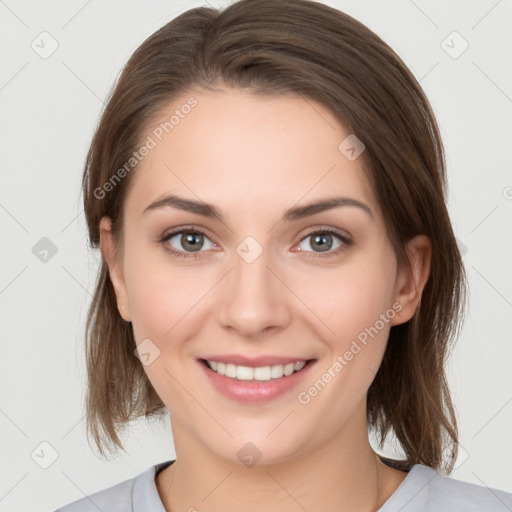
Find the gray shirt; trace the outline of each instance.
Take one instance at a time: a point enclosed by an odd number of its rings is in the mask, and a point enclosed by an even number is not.
[[[444,476],[427,466],[414,464],[401,484],[378,512],[473,512],[477,511],[488,512],[512,512],[512,494],[502,491],[460,481]],[[168,461],[152,466],[137,476],[73,502],[54,512],[98,512],[98,510],[108,512],[166,512],[157,490],[155,479],[156,475],[175,461]]]

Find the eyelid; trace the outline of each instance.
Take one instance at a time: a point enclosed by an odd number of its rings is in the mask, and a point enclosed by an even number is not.
[[[168,239],[178,234],[185,232],[199,233],[210,239],[212,238],[210,236],[204,228],[200,228],[193,225],[184,225],[186,226],[181,226],[170,230],[164,233],[161,238],[164,239]]]
[[[353,244],[352,236],[347,232],[339,228],[334,228],[330,226],[324,226],[320,225],[310,229],[302,235],[299,241],[293,246],[295,247],[303,242],[307,238],[316,234],[328,234],[339,238],[342,242],[342,246],[334,250],[325,251],[325,253],[319,252],[299,250],[294,252],[309,254],[308,258],[329,257],[335,256],[344,251]],[[187,232],[200,234],[207,238],[213,245],[218,246],[211,238],[205,229],[191,225],[178,227],[167,232],[159,239],[160,243],[165,244],[173,237]],[[200,256],[204,252],[209,252],[200,250],[196,252],[188,252],[168,247],[164,248],[169,252],[183,258],[195,258]]]
[[[336,237],[340,239],[342,243],[340,247],[333,250],[329,250],[324,252],[319,252],[299,250],[293,252],[300,252],[308,255],[307,257],[312,259],[326,257],[336,257],[349,248],[353,243],[352,236],[347,232],[338,228],[334,228],[330,226],[316,226],[302,235],[297,245],[301,243],[307,238],[316,234],[328,234]]]
[[[186,258],[194,258],[200,256],[200,254],[207,251],[200,250],[196,252],[188,252],[171,248],[167,243],[170,239],[178,235],[189,232],[189,233],[200,234],[207,238],[213,245],[217,246],[217,245],[203,228],[199,228],[195,226],[189,225],[191,226],[182,226],[171,230],[165,233],[159,238],[158,242],[164,245],[166,251],[179,257]]]
[[[334,234],[339,237],[348,240],[352,240],[352,237],[347,231],[340,228],[336,228],[329,225],[320,225],[313,228],[308,228],[305,234],[303,234],[300,240],[301,241],[306,237],[318,233],[329,233]]]

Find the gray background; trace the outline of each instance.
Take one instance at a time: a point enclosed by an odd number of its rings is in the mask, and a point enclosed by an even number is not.
[[[0,271],[0,302],[2,338],[0,416],[2,459],[0,493],[0,511],[49,510],[138,474],[149,466],[174,457],[168,420],[160,424],[135,423],[125,439],[129,453],[110,463],[97,459],[86,443],[83,401],[85,374],[83,359],[83,327],[98,264],[98,254],[88,251],[79,185],[85,154],[107,94],[123,64],[148,35],[186,9],[207,3],[199,2],[64,0],[47,2],[0,0],[1,40],[0,51],[1,155],[0,220],[3,238]],[[511,145],[512,91],[512,1],[506,0],[464,1],[325,1],[360,20],[382,37],[403,58],[420,82],[434,106],[446,147],[450,189],[450,210],[469,276],[471,297],[468,318],[451,361],[449,374],[460,423],[461,454],[454,478],[512,491],[512,399],[511,288],[512,234],[510,218],[512,206]],[[58,250],[43,263],[32,250],[46,236]],[[52,39],[59,43],[56,51],[45,59],[39,53],[51,49]],[[465,40],[470,46],[460,56]],[[226,5],[212,0],[210,6]],[[39,36],[45,30],[52,36]]]

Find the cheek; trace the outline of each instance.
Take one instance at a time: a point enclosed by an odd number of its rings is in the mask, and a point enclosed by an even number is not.
[[[126,262],[125,268],[127,289],[130,299],[130,309],[135,337],[137,341],[148,337],[160,346],[172,336],[180,325],[180,319],[187,318],[197,300],[198,290],[190,273],[179,271],[163,261],[161,257],[156,259],[151,253],[133,250],[131,260]]]
[[[367,328],[372,327],[391,306],[393,301],[394,283],[393,263],[386,257],[379,258],[371,254],[364,257],[352,259],[338,268],[312,270],[307,279],[303,279],[297,293],[323,323],[322,334],[332,341],[333,345],[337,344],[341,347]]]
[[[318,327],[316,333],[318,338],[322,340],[329,364],[320,365],[308,385],[314,385],[317,379],[329,382],[325,391],[319,393],[322,397],[314,398],[315,404],[312,409],[306,408],[306,414],[316,411],[320,414],[323,407],[332,407],[332,413],[339,419],[345,417],[364,397],[379,368],[385,350],[390,328],[390,321],[396,314],[392,307],[394,287],[394,261],[391,254],[382,250],[365,253],[328,272],[317,272],[308,279],[309,285],[303,284],[300,293],[304,294],[306,304],[310,305],[315,314],[323,322],[315,322]],[[308,389],[305,385],[304,392],[308,393]]]
[[[315,313],[323,321],[317,332],[318,339],[322,339],[327,362],[318,366],[312,377],[300,390],[302,394],[298,395],[299,403],[307,405],[303,410],[304,416],[312,421],[327,409],[332,417],[334,426],[343,424],[358,405],[364,401],[368,388],[374,379],[382,360],[385,350],[390,328],[390,322],[396,313],[392,307],[393,273],[377,261],[371,261],[372,265],[351,265],[345,269],[316,280],[315,293],[311,292],[307,300],[316,305]]]
[[[168,409],[179,415],[183,411],[187,411],[194,406],[180,384],[186,381],[186,369],[182,368],[183,352],[188,344],[183,341],[190,337],[191,322],[195,325],[193,320],[195,311],[194,306],[205,292],[194,280],[194,273],[172,268],[166,261],[157,260],[150,254],[134,250],[130,261],[125,263],[126,282],[130,300],[130,307],[133,330],[137,346],[144,341],[148,347],[146,339],[152,340],[149,346],[151,362],[143,367],[153,387]]]
[[[167,288],[165,281],[159,280],[153,280],[153,276],[147,275],[141,279],[136,279],[131,283],[130,296],[130,305],[132,317],[132,323],[137,341],[143,338],[150,338],[157,342],[163,339],[165,335],[172,327],[174,323],[175,309],[176,304],[173,303],[173,295],[165,292]]]

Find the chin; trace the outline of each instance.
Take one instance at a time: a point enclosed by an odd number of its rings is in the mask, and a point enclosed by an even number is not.
[[[294,438],[293,434],[284,430],[278,434],[277,430],[269,435],[270,430],[264,428],[259,431],[247,429],[232,438],[226,439],[222,442],[214,442],[210,439],[202,441],[209,447],[212,452],[229,463],[242,465],[249,467],[256,465],[272,465],[290,462],[304,454],[310,449],[308,439],[314,438],[314,432],[309,436],[302,435]],[[280,422],[274,422],[274,427]]]

